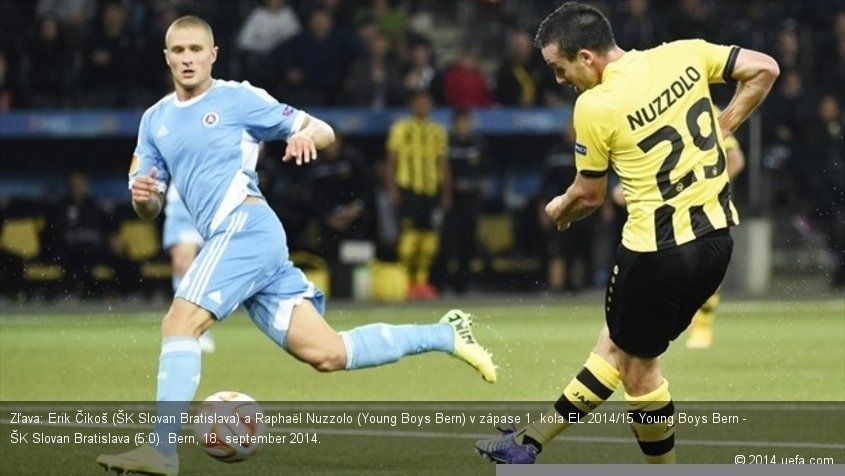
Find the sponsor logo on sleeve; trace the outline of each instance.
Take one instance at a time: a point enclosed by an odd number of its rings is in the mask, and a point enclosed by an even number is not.
[[[586,156],[587,154],[587,147],[584,145],[580,143],[576,142],[574,146],[575,153]]]

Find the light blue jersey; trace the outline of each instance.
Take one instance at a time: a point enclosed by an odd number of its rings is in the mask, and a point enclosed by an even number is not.
[[[163,228],[163,236],[162,245],[163,249],[168,250],[177,244],[188,243],[201,247],[204,241],[197,229],[178,192],[172,184],[167,190],[166,199],[166,203],[164,211],[165,217]]]
[[[130,175],[130,186],[135,177],[148,174],[153,167],[158,168],[159,191],[164,193],[167,183],[172,179],[200,233],[206,240],[247,196],[261,196],[255,169],[261,141],[284,140],[299,129],[306,115],[293,107],[280,103],[262,89],[251,86],[248,82],[214,80],[209,90],[199,96],[186,101],[179,101],[174,93],[169,94],[147,110],[142,117]]]
[[[322,313],[324,296],[289,260],[285,231],[275,214],[265,202],[244,204],[246,196],[261,197],[255,168],[261,141],[284,139],[299,130],[307,114],[279,102],[262,90],[245,83],[215,80],[207,92],[188,101],[178,101],[175,94],[170,94],[146,111],[141,121],[138,143],[130,176],[130,186],[136,177],[149,174],[153,166],[158,168],[158,188],[164,192],[167,183],[177,190],[192,221],[206,242],[176,290],[176,297],[187,300],[209,311],[220,321],[242,304],[259,326],[280,346],[285,346],[285,338],[293,306],[303,299],[311,299]]]

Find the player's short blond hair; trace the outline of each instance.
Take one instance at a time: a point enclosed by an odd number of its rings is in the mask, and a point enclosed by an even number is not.
[[[205,20],[193,15],[186,15],[175,20],[169,27],[165,35],[165,47],[167,44],[167,40],[170,36],[171,32],[176,29],[193,27],[205,30],[208,35],[212,47],[215,45],[213,32],[211,27]]]

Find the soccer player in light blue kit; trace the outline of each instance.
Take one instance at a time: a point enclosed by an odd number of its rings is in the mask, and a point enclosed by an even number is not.
[[[141,120],[138,141],[129,174],[133,208],[142,219],[153,220],[162,209],[162,196],[169,181],[175,185],[206,244],[188,270],[162,323],[162,340],[157,386],[158,415],[169,416],[187,412],[199,382],[201,354],[197,338],[216,322],[224,319],[241,304],[258,327],[289,354],[323,372],[387,365],[407,355],[433,351],[447,352],[473,366],[487,382],[496,382],[496,369],[488,352],[478,344],[471,332],[469,315],[457,310],[448,311],[436,325],[401,325],[373,324],[338,333],[323,320],[324,296],[289,260],[284,228],[258,189],[255,168],[260,141],[287,140],[284,160],[294,160],[301,165],[316,159],[316,151],[332,143],[335,134],[326,123],[288,105],[281,104],[264,91],[245,83],[212,79],[211,70],[218,54],[210,26],[200,18],[188,16],[175,20],[166,33],[164,54],[174,81],[174,91],[147,110]],[[168,435],[180,432],[180,424],[159,423],[153,428],[161,444],[141,447],[119,455],[100,455],[96,461],[110,471],[173,475],[178,473],[177,445],[168,443]]]
[[[175,187],[171,185],[166,191],[166,204],[164,208],[165,218],[163,228],[162,248],[170,254],[172,273],[172,288],[175,295],[190,265],[196,257],[204,242]],[[204,352],[213,353],[215,349],[215,343],[209,331],[205,331],[199,338],[200,349]]]

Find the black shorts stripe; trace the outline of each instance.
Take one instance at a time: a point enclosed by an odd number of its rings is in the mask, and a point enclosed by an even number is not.
[[[654,442],[649,442],[637,441],[643,453],[649,456],[658,456],[666,454],[674,448],[674,433],[667,438],[668,439]]]
[[[613,389],[608,388],[599,381],[595,375],[586,368],[584,368],[577,374],[576,379],[602,400],[607,400],[613,394]]]
[[[577,417],[579,420],[587,414],[588,412],[583,411],[577,407],[569,400],[563,394],[554,405],[555,409],[566,421],[570,421],[570,415],[577,414]]]
[[[673,402],[669,400],[668,404],[661,408],[652,411],[638,410],[630,410],[629,414],[632,418],[633,422],[637,424],[649,424],[649,422],[655,422],[662,421],[675,414],[675,408]]]
[[[730,82],[734,82],[734,79],[732,77],[733,72],[737,59],[740,49],[738,46],[734,46],[731,50],[728,57],[723,74],[723,78],[726,83]]]

